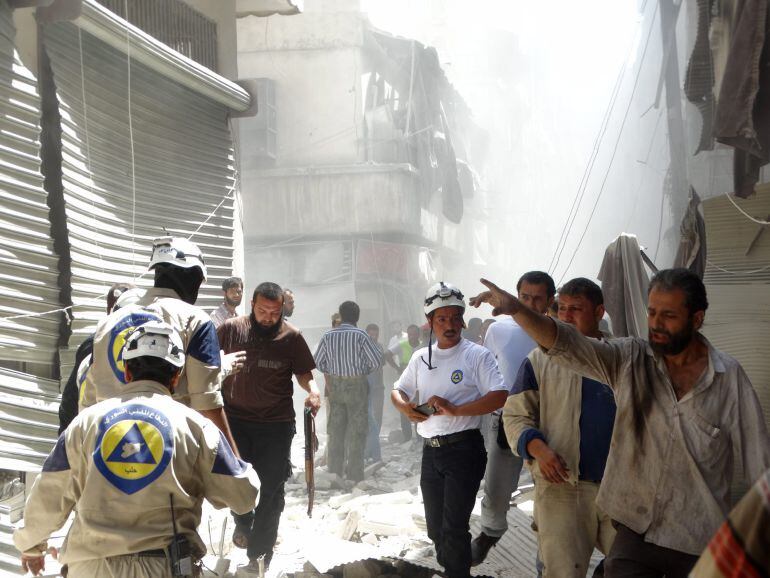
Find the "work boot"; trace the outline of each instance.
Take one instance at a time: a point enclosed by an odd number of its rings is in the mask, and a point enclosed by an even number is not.
[[[500,537],[489,536],[482,531],[471,543],[471,548],[472,566],[476,566],[482,563],[486,558],[490,550],[500,539]]]

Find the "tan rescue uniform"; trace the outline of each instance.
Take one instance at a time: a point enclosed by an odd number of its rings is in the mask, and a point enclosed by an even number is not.
[[[182,301],[172,289],[150,288],[137,303],[114,312],[98,324],[94,337],[92,361],[81,387],[79,406],[81,410],[103,400],[121,395],[124,387],[123,378],[122,346],[133,327],[151,319],[159,319],[173,326],[180,333],[186,354],[186,362],[174,395],[175,399],[198,411],[222,408],[220,358],[219,345],[214,326],[209,317],[202,309]]]
[[[113,557],[166,547],[172,541],[170,499],[173,494],[178,532],[187,537],[199,557],[206,550],[196,531],[201,519],[201,505],[204,498],[217,508],[227,507],[237,513],[246,513],[255,507],[260,482],[251,466],[237,459],[217,427],[208,419],[172,399],[163,385],[150,381],[137,381],[124,386],[124,396],[103,401],[83,411],[60,437],[31,490],[24,514],[25,526],[14,533],[14,542],[19,551],[32,553],[43,552],[47,538],[64,524],[73,509],[77,512],[60,554],[60,562],[70,564],[70,576],[109,576],[98,569],[113,568],[116,576],[143,576],[141,568],[148,567],[151,576],[165,559],[129,556],[135,563]],[[121,567],[132,568],[127,575]]]

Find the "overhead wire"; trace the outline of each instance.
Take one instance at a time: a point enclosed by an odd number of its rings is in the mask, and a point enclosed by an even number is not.
[[[569,270],[581,246],[603,194],[610,173],[619,147],[620,141],[623,135],[623,131],[631,110],[647,52],[654,27],[659,5],[656,1],[648,32],[635,77],[628,103],[621,124],[617,133],[617,137],[597,196],[587,222],[569,261],[560,278],[557,284],[560,284]]]
[[[770,221],[762,220],[758,219],[754,217],[749,214],[738,205],[729,193],[725,192],[724,195],[737,210],[745,217],[751,221],[757,224],[765,226],[770,225]]]

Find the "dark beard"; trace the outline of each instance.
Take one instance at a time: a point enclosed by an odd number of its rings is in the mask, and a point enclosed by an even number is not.
[[[273,339],[279,332],[283,322],[282,317],[276,324],[269,326],[264,326],[257,321],[253,313],[250,316],[254,331],[259,338],[266,339]]]
[[[225,296],[224,300],[226,304],[230,307],[235,308],[239,306],[242,300],[243,299],[232,300]]]
[[[690,317],[685,327],[680,332],[673,334],[666,331],[654,331],[650,329],[648,332],[648,340],[652,349],[657,353],[665,355],[676,355],[682,352],[689,344],[692,340],[695,333],[693,317]],[[668,343],[657,343],[652,340],[653,333],[666,335],[669,339]]]

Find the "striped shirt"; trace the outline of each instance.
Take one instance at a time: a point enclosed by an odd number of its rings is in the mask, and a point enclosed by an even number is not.
[[[380,366],[381,353],[365,331],[343,322],[339,327],[329,330],[322,336],[314,355],[317,369],[326,374],[346,377],[367,375]]]

